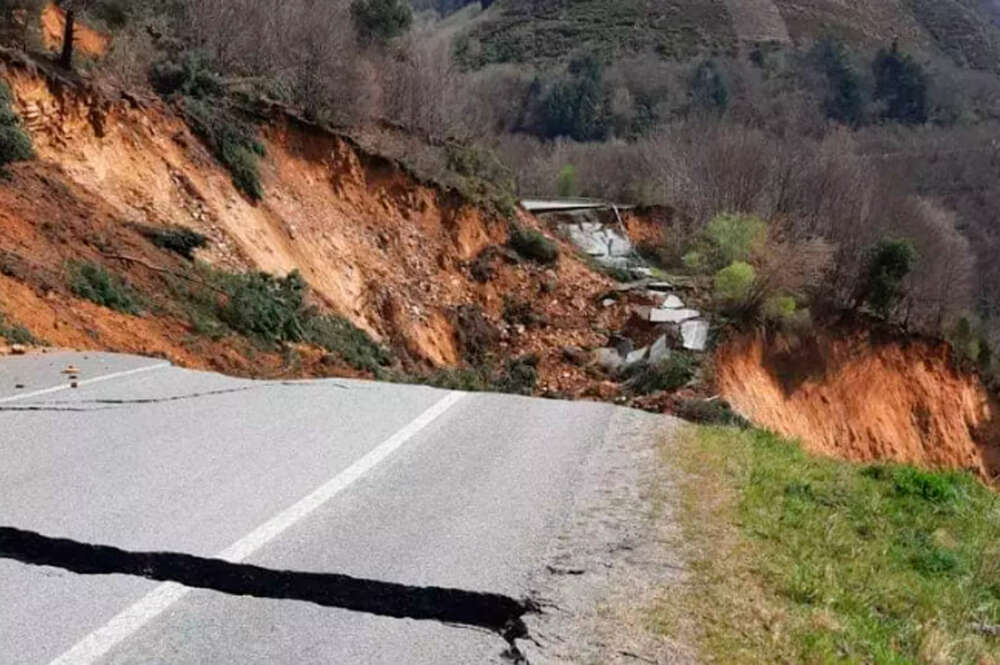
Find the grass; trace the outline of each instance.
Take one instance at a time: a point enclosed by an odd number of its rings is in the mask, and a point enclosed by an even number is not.
[[[544,265],[551,265],[557,263],[559,256],[559,252],[555,243],[538,231],[516,225],[511,225],[508,246],[525,259]]]
[[[650,612],[651,625],[658,631],[695,642],[705,663],[877,663],[885,665],[1000,662],[1000,638],[987,635],[1000,625],[1000,496],[963,473],[933,473],[900,466],[864,466],[810,456],[797,446],[764,431],[691,427],[677,449],[663,450],[686,474],[681,484],[680,513],[686,542],[691,544],[691,576],[678,598],[676,591]]]

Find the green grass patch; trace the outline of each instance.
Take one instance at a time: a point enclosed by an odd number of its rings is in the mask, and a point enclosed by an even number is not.
[[[762,431],[692,426],[677,449],[664,450],[686,473],[681,487],[680,512],[687,542],[691,543],[691,582],[652,611],[652,625],[661,631],[696,643],[707,663],[995,663],[1000,655],[1000,639],[989,634],[1000,625],[1000,497],[967,474],[927,472],[900,466],[864,466],[811,456],[793,444]]]
[[[71,261],[66,264],[67,277],[70,289],[77,296],[113,310],[133,315],[140,315],[143,305],[143,297],[121,276],[109,271],[99,264],[83,261]]]

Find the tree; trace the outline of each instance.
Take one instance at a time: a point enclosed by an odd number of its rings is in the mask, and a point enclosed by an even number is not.
[[[881,50],[877,55],[873,64],[875,83],[874,100],[884,104],[883,117],[889,119],[909,124],[924,124],[928,118],[928,82],[923,67],[910,56],[899,51],[898,43],[894,42],[890,50]]]
[[[59,62],[62,67],[68,70],[72,68],[74,50],[75,28],[75,24],[79,14],[84,12],[93,4],[93,0],[59,0],[58,4],[65,12],[65,23],[63,39],[63,44]]]
[[[29,31],[29,27],[33,22],[32,18],[37,16],[41,5],[40,0],[0,0],[0,43],[15,44],[25,49]]]
[[[715,62],[711,60],[707,60],[699,64],[693,74],[689,84],[690,96],[693,106],[699,109],[713,110],[722,113],[727,109],[729,101],[729,92],[724,79]]]
[[[570,79],[556,84],[542,101],[541,110],[542,122],[541,133],[548,138],[568,136],[578,141],[601,141],[608,137],[610,119],[609,96],[603,80],[603,64],[591,55],[572,60],[569,66]]]
[[[916,250],[910,241],[897,239],[883,239],[870,251],[866,278],[863,282],[859,302],[867,302],[878,315],[888,317],[903,295],[903,282],[910,273],[917,258]]]
[[[826,79],[827,89],[823,104],[823,108],[827,117],[852,127],[861,123],[864,104],[862,97],[860,77],[851,65],[843,43],[834,39],[823,39],[813,48],[813,55],[820,70]]]
[[[366,43],[385,43],[401,35],[408,30],[413,20],[412,11],[405,0],[353,0],[350,6],[351,15],[359,38]]]

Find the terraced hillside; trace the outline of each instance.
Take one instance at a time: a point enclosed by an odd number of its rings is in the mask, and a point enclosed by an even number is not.
[[[653,51],[666,57],[683,59],[698,55],[731,52],[748,42],[779,41],[807,42],[831,33],[860,48],[876,48],[897,39],[905,46],[929,56],[946,55],[963,65],[985,69],[1000,69],[1000,2],[991,0],[720,0],[499,0],[458,40],[459,55],[471,67],[500,62],[550,63],[579,52],[592,52],[608,57]]]

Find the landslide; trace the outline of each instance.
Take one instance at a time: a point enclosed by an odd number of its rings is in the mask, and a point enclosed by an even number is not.
[[[538,354],[542,390],[575,393],[591,381],[585,369],[567,362],[560,350],[567,345],[598,347],[605,341],[595,330],[615,328],[616,311],[599,308],[595,302],[612,282],[589,269],[559,238],[552,238],[563,251],[556,266],[540,266],[499,250],[507,240],[511,222],[433,183],[420,182],[399,164],[367,152],[348,139],[302,121],[279,109],[270,109],[263,120],[262,201],[254,202],[240,194],[225,171],[174,110],[159,100],[120,94],[109,98],[88,85],[8,54],[0,74],[12,89],[16,108],[34,142],[37,160],[11,166],[11,178],[0,182],[0,238],[5,268],[0,273],[0,311],[52,345],[164,355],[180,364],[252,375],[266,369],[310,375],[334,372],[306,349],[293,368],[284,368],[282,356],[260,351],[243,338],[199,336],[169,287],[168,275],[147,267],[189,272],[192,264],[149,243],[137,227],[187,227],[210,238],[209,246],[196,252],[198,260],[227,271],[302,272],[320,308],[341,315],[399,354],[407,368],[453,366],[466,360],[455,321],[458,306],[477,305],[498,331],[497,352],[503,356]],[[74,297],[66,285],[66,261],[89,260],[122,274],[153,302],[142,316],[120,314]],[[503,320],[511,300],[534,307],[539,323],[526,326]],[[475,263],[489,262],[492,278],[481,283],[471,275]],[[536,219],[519,212],[518,225],[548,233]],[[125,255],[141,261],[124,261],[108,257]]]
[[[821,454],[858,461],[889,460],[926,467],[971,470],[985,480],[1000,481],[1000,403],[975,373],[963,370],[955,360],[948,344],[940,341],[879,333],[858,325],[838,326],[795,340],[761,333],[739,336],[720,346],[715,359],[716,380],[720,393],[738,411],[760,425],[787,436],[799,438],[806,449]]]

